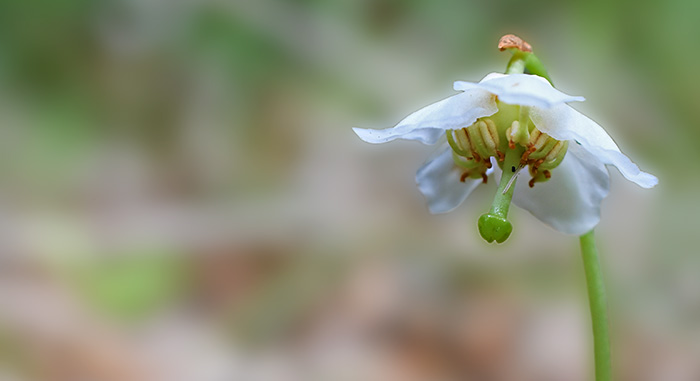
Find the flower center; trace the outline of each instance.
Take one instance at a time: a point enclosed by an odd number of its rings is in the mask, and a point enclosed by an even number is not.
[[[492,167],[491,157],[495,158],[502,171],[505,154],[510,150],[522,147],[526,149],[520,159],[519,166],[505,169],[515,172],[521,168],[528,167],[531,177],[529,186],[534,188],[535,183],[547,181],[552,175],[551,171],[561,163],[567,151],[568,142],[557,140],[537,129],[529,118],[529,108],[499,103],[499,112],[490,117],[481,118],[469,127],[446,131],[447,140],[453,152],[453,157],[455,164],[464,170],[460,179],[463,183],[468,178],[481,179],[487,184],[487,170]]]
[[[529,186],[534,187],[535,183],[549,180],[554,169],[563,161],[569,142],[557,140],[537,129],[529,116],[529,107],[502,103],[497,100],[499,111],[490,117],[481,118],[469,127],[446,131],[447,140],[453,152],[454,163],[464,170],[460,179],[463,183],[467,178],[482,179],[483,183],[487,183],[487,170],[492,168],[492,157],[502,170],[502,177],[496,194],[490,212],[481,216],[478,222],[479,230],[483,238],[489,242],[504,242],[509,236],[513,227],[507,219],[507,215],[514,190],[512,186],[520,170],[527,167],[531,176]]]

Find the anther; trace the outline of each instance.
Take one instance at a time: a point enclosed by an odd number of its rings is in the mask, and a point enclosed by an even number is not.
[[[482,137],[481,128],[481,124],[486,128],[484,121],[480,121],[466,129],[467,134],[471,143],[471,147],[474,154],[478,154],[481,158],[485,159],[489,157],[489,150],[486,145]]]
[[[545,157],[545,161],[549,162],[550,161],[556,158],[556,157],[564,146],[565,146],[565,142],[559,141],[558,141],[554,147],[552,149]]]
[[[533,144],[535,143],[541,134],[541,131],[537,129],[533,129],[533,130],[530,134],[530,143]]]
[[[469,171],[466,171],[461,175],[460,180],[461,182],[465,182],[468,177],[469,177],[470,173]]]
[[[509,142],[517,143],[525,147],[530,141],[530,134],[528,130],[528,124],[526,120],[522,123],[517,120],[513,121],[510,128],[510,132],[508,135]],[[527,111],[522,111],[527,109],[525,106],[521,106],[521,114],[525,113],[526,115]]]
[[[554,148],[554,147],[560,142],[556,140],[547,136],[545,139],[545,143],[540,147],[538,147],[538,150],[530,156],[533,159],[544,159]]]
[[[541,165],[545,169],[553,169],[557,167],[563,160],[566,154],[568,146],[568,142],[564,141],[559,144],[545,157],[545,162]]]
[[[509,149],[515,149],[515,144],[513,139],[514,131],[517,121],[514,121],[508,129],[507,127],[505,134],[508,141],[508,145]]]
[[[468,158],[472,157],[474,152],[472,144],[467,134],[467,128],[463,128],[455,131],[455,135],[459,143],[463,150],[467,153],[466,157]]]
[[[462,135],[466,135],[462,128],[459,130],[449,130],[446,132],[446,136],[448,143],[454,152],[459,155],[466,158],[467,160],[471,159],[471,148],[469,148],[468,139],[466,145],[463,140],[467,138],[462,138]]]
[[[536,174],[538,171],[540,166],[544,163],[544,159],[537,159],[539,160],[532,161],[530,165],[533,172],[534,173]]]
[[[527,149],[523,154],[520,161],[521,165],[525,165],[527,162],[530,155],[538,149],[534,146],[535,145],[530,144]]]
[[[490,153],[495,152],[499,144],[499,139],[497,127],[493,121],[489,119],[486,119],[479,122],[478,125],[479,130],[481,133],[483,140],[487,147]]]
[[[534,145],[538,150],[542,148],[548,140],[549,136],[545,134],[540,133],[537,139],[535,140]]]

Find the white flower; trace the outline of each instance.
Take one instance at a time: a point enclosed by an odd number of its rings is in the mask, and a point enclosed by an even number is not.
[[[602,127],[566,104],[572,101],[584,101],[582,97],[569,96],[553,88],[545,79],[538,76],[522,74],[506,75],[492,72],[478,83],[456,81],[453,88],[460,93],[416,111],[398,123],[395,127],[381,130],[354,128],[355,133],[364,141],[372,143],[384,143],[397,139],[416,140],[426,144],[434,144],[442,140],[446,132],[472,126],[478,120],[488,119],[511,105],[527,106],[530,120],[537,130],[559,141],[569,141],[568,150],[562,161],[551,173],[551,179],[532,187],[522,178],[516,182],[513,202],[556,230],[572,234],[582,234],[593,228],[600,220],[600,203],[609,191],[609,175],[605,165],[615,166],[625,178],[645,188],[651,188],[659,182],[655,176],[641,171],[618,147]],[[460,179],[463,169],[455,164],[452,149],[444,143],[442,148],[418,170],[416,177],[419,189],[427,199],[431,213],[447,212],[457,207],[483,181],[479,178]],[[507,137],[505,130],[510,124],[504,126],[500,117],[499,134]],[[488,169],[483,175],[501,171]],[[498,162],[492,157],[491,163]]]

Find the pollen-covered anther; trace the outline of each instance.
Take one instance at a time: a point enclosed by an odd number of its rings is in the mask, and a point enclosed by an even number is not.
[[[460,176],[460,181],[465,183],[468,178],[475,179],[481,179],[485,183],[488,181],[487,172],[490,167],[491,169],[491,164],[489,160],[483,161],[470,160],[460,155],[453,151],[452,156],[454,164],[463,170]]]
[[[513,139],[513,129],[516,122],[512,122],[514,123],[510,127],[506,129],[505,135],[508,141],[508,148],[511,149],[515,149],[515,143]]]
[[[520,123],[518,120],[514,120],[511,125],[506,131],[506,136],[508,140],[508,144],[510,149],[514,149],[516,144],[523,146],[527,146],[530,142],[531,138],[530,133],[528,130],[528,126],[524,123]]]
[[[549,135],[537,131],[535,141],[531,146],[536,149],[532,152],[526,151],[521,159],[521,163],[525,165],[529,165],[529,171],[532,177],[529,183],[529,187],[534,187],[535,183],[549,180],[552,175],[551,171],[561,163],[566,153],[568,146],[568,141],[559,141],[550,137]]]
[[[472,160],[473,159],[471,147],[467,136],[463,133],[463,129],[458,130],[446,130],[446,136],[447,140],[454,154],[458,155],[468,160]]]
[[[467,178],[477,178],[475,173],[468,171],[466,171],[461,175],[460,180],[461,182],[465,182]],[[479,173],[483,184],[487,184],[488,182],[488,175],[484,172]]]
[[[539,130],[535,129],[530,133],[530,140],[527,146],[527,149],[521,157],[521,163],[538,166],[542,165],[543,163],[556,162],[566,152],[567,142],[557,140],[544,133],[541,133]]]
[[[488,182],[488,174],[487,176],[485,169],[483,172],[480,168],[476,170],[467,170],[462,173],[460,177],[460,181],[465,183],[467,179],[470,178],[476,179],[481,178],[483,184],[487,184]]]
[[[529,156],[537,150],[537,148],[532,144],[530,144],[525,151],[522,156],[520,162],[521,165],[526,165],[528,161]]]
[[[502,152],[498,150],[496,150],[496,155],[499,162],[503,162],[505,159],[505,154]]]
[[[485,146],[489,153],[496,153],[499,145],[499,137],[497,128],[494,122],[489,119],[485,119],[487,120],[482,120],[477,123],[478,128],[483,142]]]

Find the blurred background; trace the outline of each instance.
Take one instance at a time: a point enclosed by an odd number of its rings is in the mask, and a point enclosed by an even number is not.
[[[390,127],[408,113],[450,95],[453,80],[477,81],[491,71],[503,71],[510,56],[495,49],[500,35],[514,32],[530,42],[560,90],[588,99],[575,107],[606,127],[624,151],[644,169],[660,177],[659,187],[643,191],[611,169],[612,191],[604,203],[598,237],[610,300],[614,363],[619,380],[700,380],[700,257],[698,253],[698,113],[700,8],[691,0],[558,2],[554,1],[218,0],[9,0],[0,5],[0,380],[251,380],[417,380],[591,380],[592,358],[588,308],[577,238],[557,233],[516,207],[510,211],[515,231],[505,245],[488,245],[477,234],[476,219],[489,208],[495,186],[480,187],[464,205],[450,215],[430,215],[414,183],[415,171],[433,148],[405,141],[376,147],[360,141],[350,127]]]

